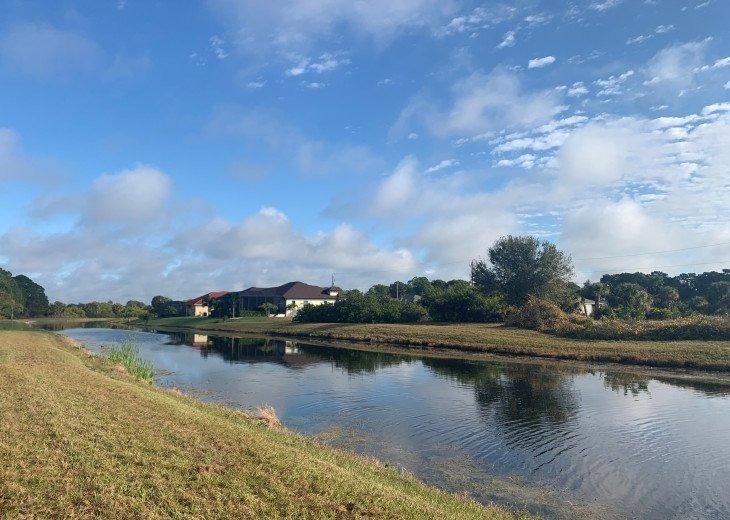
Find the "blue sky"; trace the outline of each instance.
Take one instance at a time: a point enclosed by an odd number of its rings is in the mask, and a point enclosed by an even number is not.
[[[469,260],[483,255],[498,236],[531,233],[553,241],[574,257],[577,282],[611,271],[699,272],[730,267],[730,4],[724,0],[636,0],[476,2],[453,0],[323,0],[156,2],[133,0],[39,2],[0,0],[0,267],[29,275],[45,286],[51,299],[66,301],[148,299],[156,293],[182,299],[213,290],[283,283],[295,279],[325,285],[334,272],[339,285],[352,288],[419,275],[448,279],[468,276]]]

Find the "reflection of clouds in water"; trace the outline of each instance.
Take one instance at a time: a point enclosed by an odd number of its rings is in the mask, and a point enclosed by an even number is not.
[[[156,368],[174,372],[157,379],[163,384],[191,390],[201,398],[244,409],[263,404],[273,405],[283,422],[305,433],[318,433],[332,426],[358,431],[354,450],[384,459],[434,483],[456,491],[470,489],[483,500],[500,500],[512,492],[481,486],[487,476],[519,475],[532,485],[549,483],[559,489],[570,489],[583,503],[606,502],[616,505],[619,512],[659,518],[681,510],[685,517],[708,511],[730,517],[730,499],[721,488],[730,476],[730,447],[723,437],[730,427],[727,397],[707,397],[723,391],[716,386],[683,381],[679,386],[623,371],[592,372],[569,364],[490,362],[432,359],[263,339],[208,338],[207,345],[170,344],[168,336],[134,332],[145,358],[152,360]],[[75,329],[68,334],[85,342],[104,335],[103,343],[127,339],[131,332]],[[534,511],[546,511],[537,499],[524,498]]]

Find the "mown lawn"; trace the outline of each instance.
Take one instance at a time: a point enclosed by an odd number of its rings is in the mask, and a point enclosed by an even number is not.
[[[499,519],[528,518],[528,514],[482,506],[462,497],[446,494],[376,463],[329,448],[294,433],[278,430],[235,411],[211,405],[137,381],[117,367],[49,333],[22,331],[1,331],[0,336],[0,518],[414,518],[476,518]]]
[[[730,341],[622,341],[569,339],[529,330],[512,328],[497,324],[335,324],[295,323],[285,318],[246,318],[230,320],[215,318],[169,318],[154,320],[148,323],[150,327],[271,335],[318,339],[390,344],[404,346],[442,348],[510,355],[620,363],[639,365],[730,371]]]

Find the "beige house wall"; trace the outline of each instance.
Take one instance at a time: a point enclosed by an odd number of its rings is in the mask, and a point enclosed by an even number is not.
[[[306,304],[309,304],[317,306],[326,303],[334,304],[337,300],[336,298],[327,298],[325,299],[286,299],[285,304],[286,312],[284,316],[288,316],[287,317],[295,315],[297,310],[302,307]],[[297,308],[290,310],[289,308],[290,304],[295,304]]]
[[[193,305],[193,311],[192,316],[197,317],[204,316],[208,316],[209,312],[209,307],[206,305]]]

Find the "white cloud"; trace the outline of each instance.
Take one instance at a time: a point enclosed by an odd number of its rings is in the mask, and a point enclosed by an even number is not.
[[[517,8],[502,4],[495,4],[489,7],[478,7],[474,9],[468,14],[458,16],[453,18],[449,23],[438,30],[437,34],[441,36],[456,33],[471,32],[491,27],[513,18],[517,12]]]
[[[259,81],[251,81],[246,84],[247,88],[258,89],[262,88],[265,86],[267,82],[265,80],[261,80]]]
[[[428,27],[432,30],[438,27],[456,11],[456,2],[452,0],[377,0],[366,2],[353,2],[349,0],[326,0],[315,2],[308,0],[285,0],[274,2],[262,2],[258,0],[210,0],[209,4],[239,36],[242,51],[253,54],[277,49],[301,52],[314,42],[327,39],[337,30],[345,29],[355,35],[368,37],[380,42],[386,42],[402,31],[416,27]]]
[[[693,84],[693,73],[702,63],[706,47],[710,40],[706,39],[700,42],[692,42],[674,45],[661,50],[649,61],[645,73],[648,79],[643,84],[652,85],[663,83],[678,87],[685,87]]]
[[[314,73],[319,74],[332,71],[342,66],[350,63],[350,60],[339,53],[323,53],[316,59],[305,57],[294,57],[296,64],[285,71],[286,76],[299,76],[306,73]]]
[[[705,65],[694,70],[696,72],[704,72],[710,70],[728,67],[730,67],[730,56],[720,59],[716,60],[712,65]]]
[[[217,59],[221,60],[225,59],[230,55],[224,50],[225,41],[220,37],[216,35],[210,37],[209,41],[211,48]]]
[[[172,184],[170,178],[164,173],[152,167],[144,165],[140,165],[130,170],[125,170],[115,174],[103,174],[93,182],[87,198],[85,219],[88,224],[103,223],[143,223],[151,219],[158,220],[165,210],[165,204],[171,192]]]
[[[589,91],[585,86],[583,82],[575,82],[567,91],[567,95],[570,97],[580,97],[586,95]]]
[[[506,32],[501,43],[497,45],[497,48],[500,49],[514,46],[516,42],[516,31],[512,30],[507,32]]]
[[[617,96],[623,94],[623,88],[628,79],[632,77],[635,73],[635,70],[630,70],[617,76],[613,75],[606,79],[600,79],[593,82],[602,89],[597,94],[597,96]]]
[[[431,100],[420,97],[413,98],[402,112],[391,130],[391,134],[404,134],[413,123],[422,123],[436,136],[470,136],[490,131],[522,127],[543,123],[564,109],[554,91],[524,92],[517,75],[501,70],[496,70],[488,74],[476,72],[456,82],[452,88],[451,100],[446,108],[441,109]]]
[[[432,173],[443,169],[448,168],[459,165],[459,161],[455,159],[447,159],[441,161],[437,164],[433,166],[428,168],[424,173]]]
[[[537,68],[542,68],[552,64],[557,60],[554,56],[546,56],[546,57],[530,59],[528,63],[528,69]]]
[[[590,4],[590,8],[600,12],[605,11],[614,7],[620,4],[622,0],[605,0],[601,2],[595,2]]]
[[[729,81],[725,83],[724,86],[725,89],[730,89],[730,81]]]

